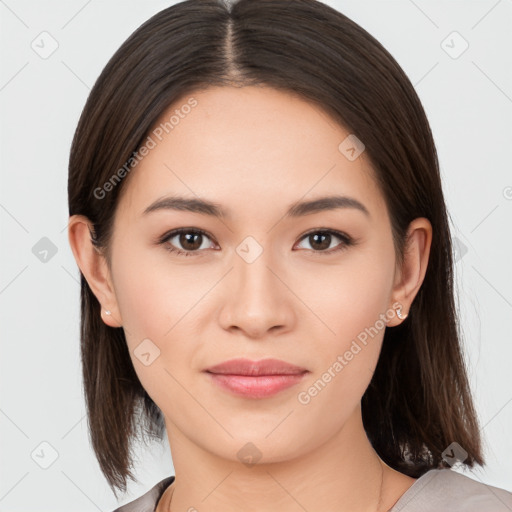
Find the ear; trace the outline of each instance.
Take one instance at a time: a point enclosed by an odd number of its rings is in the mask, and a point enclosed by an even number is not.
[[[396,314],[388,323],[389,326],[399,325],[407,316],[413,301],[423,282],[425,276],[428,263],[432,238],[432,226],[428,218],[415,218],[410,224],[408,228],[406,241],[404,251],[404,259],[402,267],[396,269],[395,278],[392,295],[392,309],[396,311],[401,308],[402,318],[399,318]]]
[[[119,313],[113,285],[106,259],[99,249],[92,243],[91,236],[93,232],[93,226],[90,220],[86,217],[82,215],[74,215],[69,217],[68,228],[68,236],[69,242],[76,261],[89,286],[101,305],[101,316],[105,324],[112,327],[120,327],[122,323]],[[110,315],[105,312],[110,310]]]

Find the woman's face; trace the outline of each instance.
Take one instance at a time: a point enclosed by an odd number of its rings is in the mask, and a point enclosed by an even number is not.
[[[394,313],[395,257],[388,212],[365,155],[345,130],[315,106],[297,97],[265,87],[221,87],[192,94],[173,104],[157,124],[174,120],[164,128],[155,125],[147,153],[129,175],[116,213],[112,243],[112,280],[116,302],[111,309],[124,328],[133,364],[142,384],[164,415],[170,437],[185,439],[216,455],[236,462],[248,449],[261,456],[261,462],[285,460],[311,451],[336,434],[359,410],[360,400],[371,379],[379,356],[385,323],[397,323]],[[272,393],[263,388],[244,395],[223,387],[205,369],[234,358],[278,359],[308,370],[289,387]],[[171,197],[212,203],[225,214],[216,217],[204,206],[200,212],[163,207],[150,209],[155,202]],[[318,203],[316,208],[298,205],[326,197],[346,197],[337,204]],[[172,234],[177,228],[186,228],[186,234]],[[169,248],[187,252],[180,255]],[[193,236],[199,229],[206,234]]]

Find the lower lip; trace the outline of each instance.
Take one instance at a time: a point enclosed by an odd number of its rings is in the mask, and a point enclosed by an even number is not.
[[[217,374],[206,372],[217,385],[237,395],[243,396],[247,398],[265,398],[276,394],[281,391],[299,383],[307,372],[299,374],[287,375],[273,375],[251,376],[224,374]]]

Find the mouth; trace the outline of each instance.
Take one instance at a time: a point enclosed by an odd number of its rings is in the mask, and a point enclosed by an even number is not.
[[[277,359],[267,359],[259,361],[253,361],[245,359],[234,359],[209,368],[204,371],[212,381],[222,389],[233,394],[247,398],[266,398],[274,395],[301,382],[306,374],[310,372],[306,369]]]

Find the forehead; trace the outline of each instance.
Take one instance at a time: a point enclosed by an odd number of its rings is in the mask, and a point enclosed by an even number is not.
[[[185,95],[175,102],[162,114],[149,133],[151,147],[131,172],[119,208],[129,208],[131,215],[140,216],[149,203],[166,194],[174,194],[208,198],[226,206],[229,211],[253,215],[262,210],[290,204],[302,198],[309,199],[330,193],[352,196],[367,204],[369,210],[385,207],[370,165],[363,152],[357,159],[349,160],[339,147],[351,134],[316,105],[294,94],[262,86],[214,87]]]

